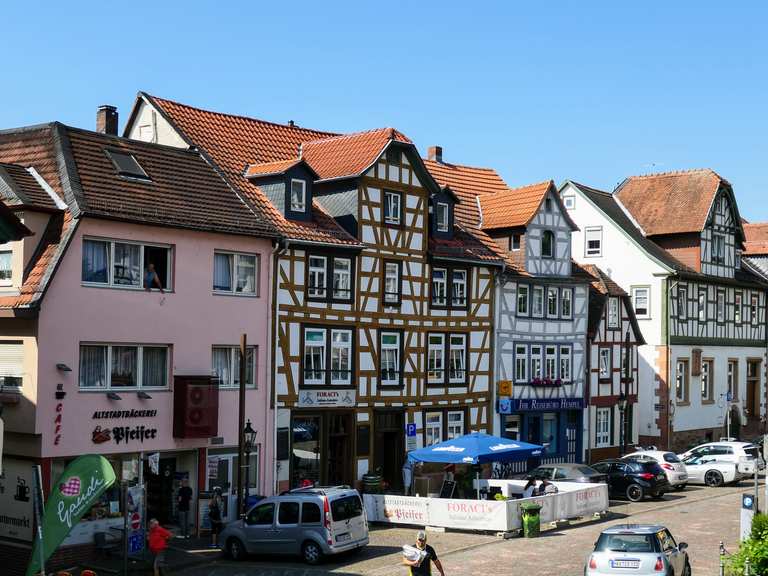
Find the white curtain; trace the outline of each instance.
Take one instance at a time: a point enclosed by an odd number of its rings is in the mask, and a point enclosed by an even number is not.
[[[232,264],[233,255],[229,254],[214,254],[214,290],[228,291],[232,291]]]
[[[144,347],[142,351],[142,387],[167,387],[167,348],[159,347]]]
[[[223,387],[232,385],[233,383],[231,369],[231,363],[230,361],[232,349],[219,347],[213,349],[213,371],[219,379],[219,385]]]
[[[105,242],[86,240],[83,243],[82,266],[82,280],[88,282],[108,283],[108,258],[109,244]]]
[[[255,293],[255,281],[256,257],[252,256],[238,255],[237,278],[237,293]]]
[[[114,283],[120,285],[124,285],[141,286],[141,280],[140,247],[136,245],[115,243],[114,248]]]
[[[80,346],[80,367],[79,371],[81,388],[101,388],[106,387],[106,370],[107,346]]]
[[[116,346],[112,346],[111,387],[133,387],[137,386],[137,371],[138,351],[136,347]]]

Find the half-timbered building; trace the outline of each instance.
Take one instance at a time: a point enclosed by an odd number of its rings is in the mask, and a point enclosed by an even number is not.
[[[571,181],[562,186],[561,197],[582,230],[573,236],[574,257],[597,265],[630,294],[638,322],[647,344],[640,348],[640,442],[682,450],[692,443],[725,436],[744,437],[757,430],[765,408],[761,402],[765,379],[765,312],[766,284],[741,260],[744,232],[732,186],[712,170],[696,170],[626,178],[612,195]],[[648,387],[643,379],[650,379],[655,383]],[[654,391],[647,398],[642,397],[646,390]]]
[[[391,128],[339,135],[200,110],[141,93],[126,132],[141,138],[140,125],[149,126],[144,134],[200,149],[253,210],[269,215],[282,236],[275,246],[271,329],[274,367],[272,399],[277,413],[277,476],[279,489],[308,482],[352,484],[375,469],[393,489],[401,484],[401,468],[408,450],[474,431],[490,429],[494,272],[503,262],[486,240],[462,226],[455,216],[463,202],[449,187],[439,185],[428,172],[410,139]],[[268,325],[267,318],[253,318],[254,322]]]
[[[590,286],[588,334],[588,424],[586,436],[587,461],[592,462],[620,456],[638,442],[638,421],[636,417],[638,405],[638,348],[644,341],[640,332],[629,295],[595,264],[583,266],[594,278]]]

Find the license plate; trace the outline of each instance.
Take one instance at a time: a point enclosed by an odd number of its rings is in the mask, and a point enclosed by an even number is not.
[[[665,475],[664,474],[660,474],[656,476],[657,480],[661,480],[665,478]]]
[[[681,474],[677,477],[681,480],[686,480],[688,478],[687,474]]]
[[[635,569],[639,568],[640,564],[640,560],[621,559],[623,560],[611,560],[609,565],[613,568],[620,568]]]
[[[336,537],[337,542],[345,542],[351,539],[351,535],[348,533],[344,533],[346,534],[341,534]]]

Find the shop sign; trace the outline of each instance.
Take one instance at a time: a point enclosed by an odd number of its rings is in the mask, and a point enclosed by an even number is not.
[[[300,390],[297,405],[299,407],[354,407],[356,403],[356,394],[354,390],[346,389],[340,390]]]
[[[155,417],[157,416],[157,410],[151,409],[144,410],[144,409],[132,409],[128,410],[117,410],[95,411],[91,419],[131,419]]]
[[[499,413],[510,413],[530,411],[538,412],[543,411],[576,410],[583,409],[583,398],[561,398],[543,399],[532,398],[528,399],[511,399],[509,403],[509,412],[501,412],[501,403]]]
[[[478,500],[441,500],[435,505],[430,505],[430,523],[440,526],[454,526],[464,528],[488,530],[504,530],[507,523],[507,507],[505,501]]]
[[[103,428],[97,424],[92,433],[92,442],[95,444],[101,444],[112,441],[116,444],[126,444],[130,441],[136,441],[142,443],[146,440],[151,440],[156,438],[157,432],[157,428],[150,428],[143,425],[133,426],[116,426],[112,428]]]
[[[498,396],[512,396],[512,382],[509,380],[499,380],[498,383]]]
[[[33,504],[31,492],[34,480],[32,462],[7,458],[4,462],[3,472],[0,476],[0,537],[29,542],[33,540]]]

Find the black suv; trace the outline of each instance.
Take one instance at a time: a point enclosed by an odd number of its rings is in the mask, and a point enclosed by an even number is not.
[[[660,498],[671,489],[663,469],[656,462],[610,459],[593,464],[592,468],[606,475],[608,479],[609,493],[615,496],[625,497],[633,502],[641,501],[646,494],[656,498]]]

